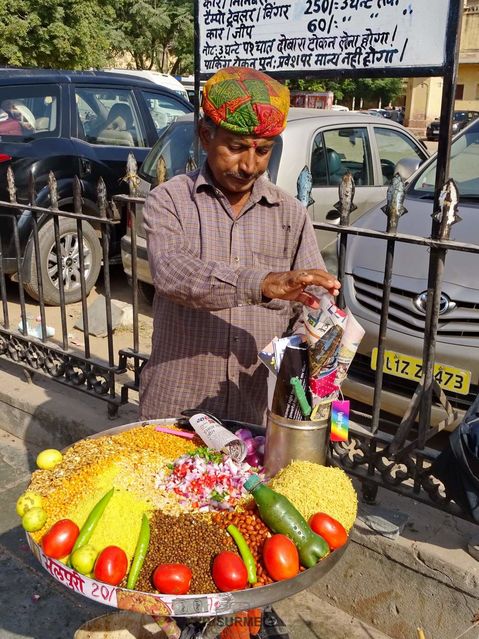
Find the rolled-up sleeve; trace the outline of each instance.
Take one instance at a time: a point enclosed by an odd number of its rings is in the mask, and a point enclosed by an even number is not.
[[[259,304],[261,300],[261,283],[269,270],[243,267],[233,268],[226,262],[204,261],[193,254],[180,219],[175,210],[175,206],[167,189],[162,187],[152,190],[145,202],[143,217],[147,238],[147,246],[150,269],[156,292],[183,306],[208,310],[220,310],[250,304]]]

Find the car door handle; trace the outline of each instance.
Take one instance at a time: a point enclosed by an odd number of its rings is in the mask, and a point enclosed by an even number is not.
[[[81,176],[83,176],[91,174],[92,168],[91,163],[88,159],[82,158],[80,158],[80,170]]]

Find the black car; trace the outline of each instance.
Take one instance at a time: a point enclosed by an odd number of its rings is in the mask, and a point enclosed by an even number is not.
[[[459,110],[453,112],[452,133],[454,135],[460,131],[479,116],[479,111]],[[440,120],[437,118],[428,125],[426,132],[427,140],[431,141],[438,140],[439,136]]]
[[[49,172],[53,171],[57,180],[60,209],[71,210],[73,198],[72,187],[75,174],[79,176],[82,188],[83,213],[98,215],[96,191],[99,178],[104,178],[108,198],[127,189],[127,185],[122,179],[125,175],[128,154],[132,152],[140,165],[161,132],[177,117],[192,110],[191,104],[167,88],[128,75],[97,72],[79,72],[21,69],[0,69],[0,201],[8,200],[6,173],[9,166],[14,170],[18,202],[28,203],[29,173],[33,173],[36,182],[37,206],[50,206],[47,184]],[[52,218],[45,216],[41,221],[39,234],[45,303],[59,305],[58,269]],[[78,263],[78,245],[75,219],[61,218],[60,223],[61,247],[77,263],[62,272],[67,303],[78,301],[81,293]],[[32,214],[24,209],[19,220],[19,227],[25,289],[34,299],[38,299],[32,231]],[[85,274],[88,292],[95,283],[101,266],[102,255],[97,231],[89,223],[84,223]],[[17,270],[12,218],[0,209],[0,233],[4,273],[14,275]],[[125,224],[120,224],[113,235],[110,250],[113,259],[120,260],[120,239],[125,231]]]

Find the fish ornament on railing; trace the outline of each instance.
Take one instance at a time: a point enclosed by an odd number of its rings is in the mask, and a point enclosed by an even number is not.
[[[312,184],[312,176],[308,166],[305,165],[301,171],[298,177],[297,182],[297,194],[296,198],[307,208],[315,202],[311,196]]]
[[[340,215],[340,225],[349,225],[349,217],[351,212],[357,209],[357,207],[354,203],[355,187],[354,179],[350,171],[347,171],[342,178],[338,188],[339,200],[334,206]]]
[[[439,237],[443,240],[449,239],[451,227],[454,224],[462,220],[458,213],[459,195],[456,183],[453,179],[449,179],[440,192],[439,199],[440,210],[432,214],[432,216],[440,225]]]
[[[161,154],[158,159],[156,166],[156,176],[158,184],[161,184],[165,182],[169,179],[167,167],[165,160],[162,154]]]
[[[399,173],[395,173],[389,186],[387,191],[386,204],[382,207],[382,211],[387,215],[388,221],[387,232],[393,233],[397,232],[398,223],[400,217],[408,212],[404,206],[405,192],[405,183]]]
[[[138,189],[140,184],[140,180],[137,173],[138,171],[138,165],[135,157],[132,152],[128,154],[126,169],[126,173],[121,180],[128,183],[129,189],[129,196],[135,197],[138,193]]]
[[[198,167],[194,157],[192,153],[190,151],[185,167],[185,172],[188,173],[195,171]]]

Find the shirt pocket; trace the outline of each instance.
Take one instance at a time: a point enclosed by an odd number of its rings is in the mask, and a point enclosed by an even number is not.
[[[253,251],[253,266],[261,268],[268,268],[272,272],[282,272],[291,270],[291,265],[289,255],[270,255],[263,253]]]

